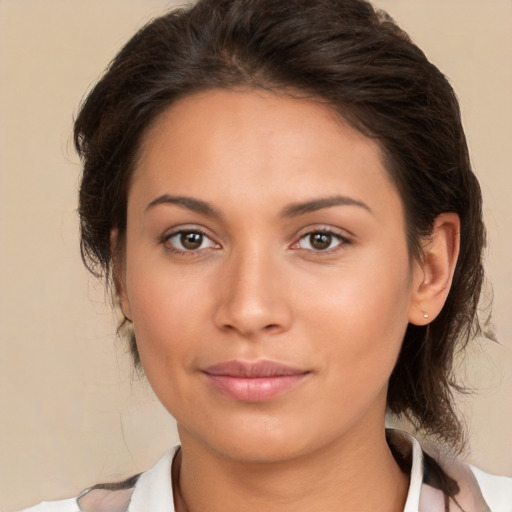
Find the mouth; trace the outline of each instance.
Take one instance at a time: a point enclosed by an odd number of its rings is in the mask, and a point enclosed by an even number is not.
[[[312,372],[306,370],[295,368],[272,361],[261,360],[256,362],[234,361],[223,362],[201,370],[215,390],[234,399],[246,402],[264,402],[277,397],[295,388],[305,380]]]

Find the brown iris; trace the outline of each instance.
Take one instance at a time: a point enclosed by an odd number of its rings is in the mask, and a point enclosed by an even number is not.
[[[186,232],[182,233],[181,232],[180,241],[183,247],[189,250],[194,250],[198,249],[201,245],[203,241],[203,236],[201,233],[193,232]]]
[[[319,233],[314,233],[310,235],[310,243],[313,248],[317,250],[323,250],[327,249],[330,245],[332,241],[333,235],[328,233],[324,233],[318,232]]]

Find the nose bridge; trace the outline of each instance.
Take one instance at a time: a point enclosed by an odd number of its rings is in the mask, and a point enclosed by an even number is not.
[[[223,290],[217,310],[217,322],[220,327],[235,330],[246,336],[254,335],[263,330],[272,329],[276,331],[287,327],[290,320],[290,306],[286,300],[286,292],[283,281],[282,270],[278,256],[272,248],[261,244],[249,242],[233,251],[226,261],[223,270]]]

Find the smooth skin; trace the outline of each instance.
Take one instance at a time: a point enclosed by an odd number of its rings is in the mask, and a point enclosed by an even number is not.
[[[180,512],[272,511],[402,511],[407,493],[409,478],[400,471],[385,441],[386,388],[408,323],[425,324],[439,314],[449,289],[458,252],[458,217],[445,213],[437,219],[432,239],[425,242],[422,261],[411,259],[406,241],[404,212],[400,197],[384,168],[378,144],[359,133],[322,103],[257,91],[210,90],[179,100],[154,122],[145,136],[128,195],[128,220],[122,267],[114,270],[122,310],[133,322],[141,359],[148,379],[158,398],[177,421],[182,448],[176,471],[175,508]],[[208,366],[230,360],[248,361],[271,360],[309,372],[299,385],[270,400],[255,402],[239,400],[218,391],[202,371]]]

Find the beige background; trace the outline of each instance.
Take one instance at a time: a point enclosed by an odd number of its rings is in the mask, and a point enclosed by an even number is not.
[[[88,277],[80,262],[77,239],[76,194],[79,167],[70,142],[72,119],[81,98],[123,42],[147,19],[161,12],[169,2],[143,0],[0,0],[0,337],[0,511],[10,511],[44,499],[71,496],[92,483],[117,479],[147,469],[176,439],[173,421],[155,400],[145,384],[134,380],[122,344],[114,338],[115,319],[105,303],[103,289]],[[512,1],[506,0],[377,0],[376,4],[390,11],[438,66],[450,77],[460,98],[474,165],[483,185],[490,242],[486,266],[494,289],[494,319],[501,345],[484,342],[461,367],[461,373],[481,392],[460,405],[468,417],[471,445],[470,460],[487,470],[512,475],[512,275],[510,254],[512,247]]]

